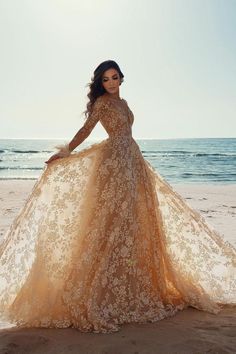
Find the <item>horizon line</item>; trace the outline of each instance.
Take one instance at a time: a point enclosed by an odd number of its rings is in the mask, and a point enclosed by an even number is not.
[[[236,139],[236,136],[231,136],[233,137],[171,137],[167,138],[157,137],[153,138],[139,137],[133,138],[136,140],[174,140],[193,139]],[[29,137],[22,138],[14,138],[4,137],[0,137],[0,140],[66,140],[68,141],[70,139],[66,138],[52,138],[54,137],[46,138],[27,138]],[[101,137],[99,138],[95,138],[89,139],[87,138],[83,141],[87,140],[88,141],[96,141],[108,139],[108,137],[106,138]]]

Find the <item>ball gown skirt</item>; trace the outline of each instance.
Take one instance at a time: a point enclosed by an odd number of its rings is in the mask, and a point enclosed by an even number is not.
[[[12,224],[0,246],[0,305],[1,317],[23,327],[55,327],[59,328],[74,327],[83,332],[110,333],[120,330],[120,324],[134,322],[139,323],[154,322],[170,316],[189,306],[217,314],[225,303],[235,306],[236,285],[235,277],[236,249],[227,242],[166,182],[143,156],[131,133],[133,115],[129,107],[111,100],[97,99],[93,112],[81,129],[81,136],[90,132],[99,120],[108,133],[109,137],[67,157],[53,161],[43,171],[21,211]]]

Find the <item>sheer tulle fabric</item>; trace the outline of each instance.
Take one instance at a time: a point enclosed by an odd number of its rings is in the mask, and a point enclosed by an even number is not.
[[[8,231],[0,248],[0,309],[3,317],[25,327],[74,327],[84,332],[90,331],[108,333],[119,330],[119,324],[133,322],[143,323],[156,321],[172,315],[188,306],[215,313],[225,304],[234,305],[236,292],[235,275],[236,252],[233,246],[228,243],[194,210],[170,186],[143,157],[140,150],[131,133],[133,115],[126,103],[99,98],[95,104],[94,111],[81,129],[81,139],[83,134],[87,136],[99,120],[109,134],[108,138],[81,151],[53,162],[42,172],[22,210]]]

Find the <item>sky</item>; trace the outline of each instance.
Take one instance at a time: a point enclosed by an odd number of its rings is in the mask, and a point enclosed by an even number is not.
[[[70,0],[0,0],[0,41],[1,45],[0,66],[0,138],[71,139],[84,123],[83,111],[86,109],[88,86],[95,69],[102,61],[110,59],[117,61],[124,75],[124,81],[120,88],[120,97],[125,98],[134,114],[133,137],[139,139],[199,138],[209,137],[236,137],[236,0]],[[89,139],[102,139],[108,136],[99,122],[90,135]]]

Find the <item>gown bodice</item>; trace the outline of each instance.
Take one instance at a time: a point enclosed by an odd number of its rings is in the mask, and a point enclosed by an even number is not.
[[[106,131],[109,137],[109,142],[113,145],[122,145],[127,147],[130,143],[132,139],[132,125],[134,120],[134,116],[125,99],[120,100],[103,96],[101,96],[95,101],[92,112],[87,119],[81,129],[82,134],[87,134],[88,136],[99,120],[102,125]]]

